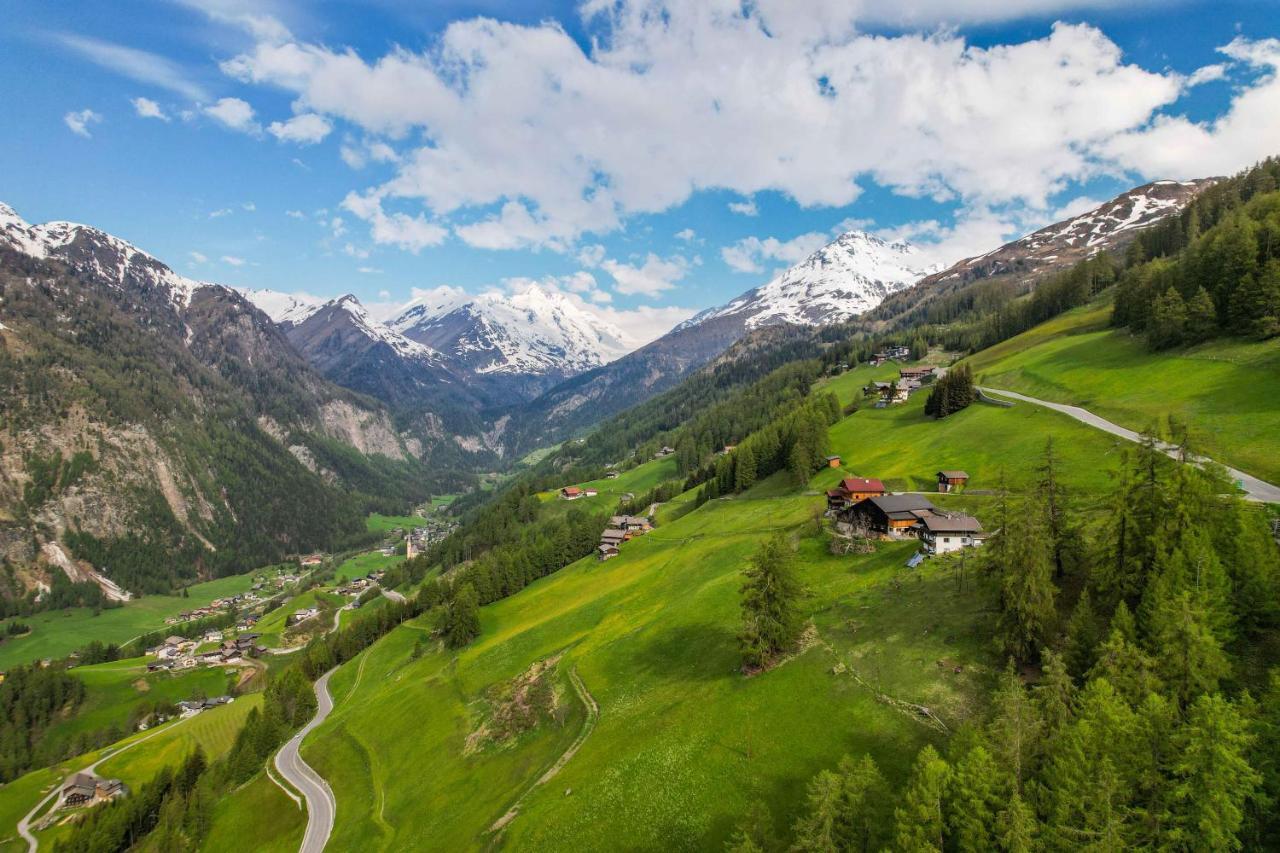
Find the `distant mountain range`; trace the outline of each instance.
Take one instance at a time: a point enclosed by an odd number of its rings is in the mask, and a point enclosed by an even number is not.
[[[1022,290],[1100,250],[1121,251],[1133,234],[1181,208],[1211,181],[1153,183],[1133,189],[1094,209],[942,270],[927,267],[915,248],[856,231],[845,233],[801,262],[725,305],[709,309],[636,350],[626,335],[561,294],[534,287],[519,293],[466,296],[444,289],[419,298],[380,323],[353,295],[326,301],[270,290],[243,291],[186,277],[131,244],[96,228],[64,222],[31,225],[0,204],[0,355],[9,375],[0,459],[0,518],[0,553],[19,558],[43,537],[59,541],[71,532],[106,543],[134,528],[141,506],[162,507],[169,550],[193,547],[211,561],[238,535],[263,551],[320,546],[333,531],[351,530],[352,495],[407,495],[432,478],[498,464],[497,459],[563,439],[674,386],[695,370],[747,353],[793,345],[807,329],[853,321],[869,330],[904,328],[925,318],[933,301],[990,281],[1009,281]],[[260,504],[240,471],[248,466],[315,509],[308,518],[279,520]],[[89,452],[98,462],[75,486],[43,488],[43,459],[68,459]],[[245,517],[272,517],[271,530],[247,531]]]

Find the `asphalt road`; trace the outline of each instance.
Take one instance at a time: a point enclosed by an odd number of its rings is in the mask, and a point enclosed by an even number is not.
[[[983,387],[984,392],[1027,402],[1058,411],[1086,424],[1133,442],[1142,442],[1142,435],[1102,418],[1080,407],[1041,400],[1012,391]],[[1241,485],[1248,500],[1267,503],[1280,503],[1280,487],[1233,468],[1224,466],[1231,477]],[[1162,443],[1161,448],[1170,455],[1174,455],[1176,448]],[[1212,461],[1205,457],[1193,457],[1191,461],[1196,462]]]
[[[321,853],[327,844],[334,825],[336,800],[328,783],[301,758],[299,751],[302,741],[311,731],[325,720],[334,707],[327,683],[336,669],[326,673],[316,681],[314,687],[318,704],[317,714],[276,754],[275,765],[280,774],[303,795],[307,803],[308,821],[299,853]]]

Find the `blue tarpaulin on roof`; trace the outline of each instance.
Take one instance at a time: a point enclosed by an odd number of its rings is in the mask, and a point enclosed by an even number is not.
[[[925,556],[923,553],[917,552],[908,560],[906,564],[908,568],[915,568],[924,560]]]

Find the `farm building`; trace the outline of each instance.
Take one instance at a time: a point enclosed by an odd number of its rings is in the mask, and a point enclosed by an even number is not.
[[[597,550],[597,558],[602,562],[619,555],[619,548],[614,544],[601,543]]]
[[[127,789],[120,780],[100,778],[88,773],[81,772],[73,775],[64,782],[61,792],[63,806],[76,806],[105,801],[127,793]]]
[[[882,495],[872,496],[853,505],[843,512],[847,520],[870,531],[894,536],[909,535],[925,514],[933,514],[936,507],[926,498],[917,494]]]
[[[938,492],[943,493],[948,493],[964,487],[970,477],[967,473],[961,470],[944,470],[937,473]]]
[[[980,546],[986,538],[979,521],[975,517],[960,513],[950,514],[930,513],[921,518],[919,534],[926,551],[931,554],[942,554],[957,551],[963,548]]]
[[[839,455],[831,455],[826,457],[826,461],[829,468],[837,468],[841,466],[842,460]]]
[[[900,375],[903,380],[923,382],[933,378],[937,369],[933,366],[921,365],[922,366],[900,368]]]
[[[841,509],[852,505],[871,497],[883,496],[886,490],[881,480],[872,478],[849,477],[842,479],[835,489],[827,491],[828,509]]]
[[[575,500],[584,496],[582,489],[576,486],[566,486],[561,489],[559,495],[562,499],[569,500]]]

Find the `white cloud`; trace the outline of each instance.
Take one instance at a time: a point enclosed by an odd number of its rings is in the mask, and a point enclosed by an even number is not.
[[[299,210],[294,209],[286,210],[286,216],[296,219],[301,220],[306,219],[306,214]]]
[[[344,246],[342,252],[348,256],[359,259],[367,259],[370,255],[370,251],[348,242]]]
[[[690,264],[684,257],[678,255],[663,259],[650,251],[640,266],[623,263],[613,259],[604,260],[600,266],[614,278],[616,291],[623,294],[653,297],[664,291],[674,288],[676,283],[687,275]]]
[[[374,194],[364,196],[350,192],[342,202],[343,208],[371,225],[370,235],[375,243],[394,245],[415,253],[426,247],[438,245],[444,241],[448,234],[448,229],[427,220],[423,215],[411,216],[401,212],[386,213],[383,209],[381,198]]]
[[[728,203],[728,209],[733,213],[745,216],[753,217],[758,215],[758,209],[754,200],[750,199],[740,202],[732,202]]]
[[[194,101],[207,100],[208,96],[202,86],[188,79],[186,72],[177,64],[159,55],[97,39],[73,34],[64,33],[54,36],[59,43],[99,66],[106,68],[130,79],[162,88]]]
[[[380,274],[384,271],[379,268],[368,266],[362,266],[357,268],[357,271],[363,274],[371,274],[373,275]],[[385,290],[380,292],[380,295],[386,294],[386,296],[390,296]]]
[[[203,107],[203,112],[228,128],[239,132],[254,133],[259,132],[259,127],[254,120],[254,111],[251,105],[242,99],[231,97],[220,98],[214,105]]]
[[[242,266],[247,262],[243,259],[235,256],[225,255],[220,258],[226,264],[235,267],[240,267]]]
[[[577,261],[585,267],[592,268],[598,267],[605,258],[606,250],[604,246],[599,244],[589,244],[581,247],[577,254]]]
[[[202,253],[197,251],[190,251],[188,254],[192,263],[197,265],[206,263],[208,261],[208,257]]]
[[[1050,221],[1055,222],[1067,220],[1088,212],[1104,204],[1106,200],[1097,199],[1087,196],[1077,196],[1061,204],[1050,215]]]
[[[1135,172],[1147,177],[1179,179],[1231,174],[1275,152],[1280,135],[1280,39],[1251,40],[1239,37],[1218,50],[1225,56],[1255,73],[1255,78],[1236,92],[1226,113],[1211,121],[1197,123],[1184,116],[1159,116],[1142,128],[1120,135],[1106,145],[1108,153]]]
[[[131,98],[131,102],[134,107],[136,114],[140,117],[158,119],[165,122],[169,122],[170,118],[163,110],[156,101],[143,97]]]
[[[256,204],[251,201],[247,202],[243,202],[241,206],[244,211],[248,212],[252,212],[256,211]]]
[[[335,216],[329,219],[327,224],[333,236],[337,238],[344,236],[347,232],[345,221],[342,217]]]
[[[102,116],[90,109],[85,109],[66,113],[63,118],[65,124],[75,134],[85,138],[91,138],[88,125],[102,122]]]
[[[676,238],[686,242],[692,242],[696,237],[696,233],[694,229],[690,228],[686,228],[674,234]]]
[[[1042,208],[1069,183],[1119,171],[1106,152],[1109,141],[1144,125],[1185,90],[1185,77],[1126,64],[1118,47],[1093,26],[1059,24],[1044,38],[1009,45],[976,46],[952,29],[893,36],[873,36],[856,27],[850,9],[866,20],[981,21],[1098,5],[1102,0],[976,0],[961,6],[936,0],[912,3],[760,0],[755,4],[623,0],[589,3],[583,9],[588,49],[555,22],[526,26],[485,19],[454,21],[424,53],[396,48],[368,62],[354,51],[293,40],[265,40],[221,66],[241,81],[283,88],[295,96],[295,108],[345,120],[373,137],[415,141],[407,145],[393,179],[364,193],[419,201],[434,220],[449,219],[465,242],[485,249],[542,246],[563,250],[584,234],[608,232],[629,215],[666,210],[703,188],[721,188],[746,196],[773,189],[806,206],[841,206],[855,200],[868,180],[902,194],[958,200],[968,207],[1027,205]]]
[[[210,212],[207,216],[211,219],[220,218],[230,215],[233,211],[229,208],[221,208]]]
[[[1227,64],[1219,63],[1204,66],[1193,72],[1187,79],[1187,86],[1192,87],[1223,79],[1227,76]]]
[[[355,169],[360,169],[371,162],[394,163],[399,161],[399,155],[389,144],[380,140],[366,138],[358,142],[349,139],[340,146],[340,156],[349,167]]]
[[[950,226],[931,220],[911,222],[898,227],[879,230],[876,235],[887,241],[905,240],[913,244],[920,252],[924,265],[950,265],[962,259],[982,254],[1051,221],[1047,212],[1010,211],[998,212],[985,207],[964,210]]]
[[[763,273],[765,261],[777,261],[790,265],[803,260],[829,242],[831,238],[827,233],[809,232],[785,241],[772,237],[762,239],[752,236],[743,239],[721,249],[721,256],[725,263],[736,272],[753,273]]]
[[[332,128],[330,121],[322,116],[312,113],[308,113],[295,116],[284,122],[273,122],[267,127],[268,131],[280,141],[289,142],[305,145],[315,144],[321,141],[331,132]]]

